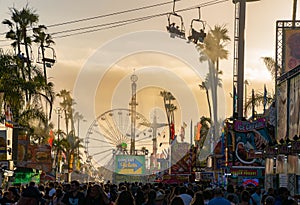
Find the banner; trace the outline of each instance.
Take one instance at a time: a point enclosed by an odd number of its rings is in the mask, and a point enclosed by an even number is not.
[[[249,165],[254,166],[264,166],[265,162],[262,156],[264,149],[273,141],[270,137],[266,125],[266,118],[261,118],[254,121],[244,121],[236,120],[234,123],[234,130],[231,134],[231,138],[235,140],[236,146],[233,154],[235,159],[234,161],[234,165],[237,166]]]
[[[289,93],[289,111],[288,115],[289,119],[288,124],[289,122],[288,131],[288,136],[291,141],[295,135],[299,135],[300,134],[299,130],[300,132],[300,74],[299,74],[289,80],[289,88],[290,86]]]
[[[290,70],[291,70],[299,65],[300,65],[300,29],[285,29],[284,32],[284,43],[283,41],[284,46],[284,50],[283,55],[284,55],[285,63],[283,66],[283,71],[284,73],[289,71]]]
[[[7,134],[6,130],[0,130],[0,161],[5,160],[7,160],[7,144],[6,142],[7,138]]]
[[[282,139],[286,140],[285,139],[287,131],[287,93],[288,95],[287,86],[287,81],[285,81],[278,85],[277,106],[277,142],[278,142]]]

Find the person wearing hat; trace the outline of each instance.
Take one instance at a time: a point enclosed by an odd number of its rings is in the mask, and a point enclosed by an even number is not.
[[[224,198],[223,196],[223,192],[221,188],[216,188],[214,191],[214,195],[213,199],[211,199],[208,203],[208,205],[231,205],[230,201]]]

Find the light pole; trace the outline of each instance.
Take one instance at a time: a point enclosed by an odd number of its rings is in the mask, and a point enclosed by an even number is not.
[[[58,125],[56,126],[58,126],[57,137],[56,150],[57,148],[56,159],[57,166],[56,169],[56,181],[58,178],[58,173],[60,173],[60,165],[59,161],[60,147],[60,131],[61,133],[60,126],[60,121],[61,115],[63,111],[63,109],[59,107],[58,106],[55,110],[58,119],[57,120]]]

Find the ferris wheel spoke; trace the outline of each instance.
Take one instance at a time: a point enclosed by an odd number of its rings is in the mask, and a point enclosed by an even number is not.
[[[106,150],[92,154],[94,155],[91,156],[95,157],[93,156],[104,154],[102,153],[112,152],[113,149],[109,149],[107,150]]]
[[[101,156],[101,159],[96,160],[96,163],[103,165],[105,165],[107,168],[109,165],[110,160],[111,162],[112,156],[112,155],[113,154],[109,153],[103,156]],[[111,158],[108,157],[110,157],[111,155]]]
[[[116,137],[119,136],[119,132],[113,127],[114,124],[113,113],[109,113],[111,121],[111,123],[106,116],[105,120],[106,124],[108,127],[110,131],[113,135],[114,136]]]
[[[92,149],[99,148],[110,148],[113,146],[109,145],[100,145],[96,146],[90,146],[88,147]]]
[[[111,130],[107,129],[103,124],[99,123],[99,127],[102,128],[100,129],[110,136],[114,136],[114,133],[111,132]],[[96,132],[99,133],[101,135],[102,135],[104,134],[99,131]]]
[[[100,124],[99,126],[103,129],[106,134],[100,133],[99,131],[95,131],[98,133],[102,136],[109,140],[110,141],[111,141],[114,145],[116,141],[115,141],[113,133],[112,133],[102,125]],[[109,135],[106,135],[107,134]]]
[[[114,145],[114,144],[108,141],[95,138],[93,138],[89,137],[88,140],[92,140],[94,142],[95,141],[104,143]],[[90,141],[89,143],[91,143]]]

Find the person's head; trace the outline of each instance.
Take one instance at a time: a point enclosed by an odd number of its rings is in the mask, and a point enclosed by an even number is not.
[[[274,205],[275,203],[275,198],[272,196],[267,196],[264,201],[264,205]]]
[[[118,197],[116,201],[115,205],[120,205],[124,204],[129,205],[134,205],[135,203],[134,198],[131,193],[130,191],[126,190],[125,190],[121,192]]]
[[[33,186],[35,186],[35,182],[33,181],[32,180],[29,184],[29,186],[35,187]]]
[[[181,197],[177,196],[175,196],[171,201],[170,205],[184,205],[184,203]]]
[[[227,192],[230,193],[234,193],[234,186],[232,184],[228,184],[227,187]]]
[[[258,186],[255,187],[255,191],[257,194],[261,194],[261,188]]]
[[[148,201],[152,201],[151,202],[155,201],[156,197],[156,191],[152,189],[148,192],[147,197]]]
[[[185,194],[186,192],[187,191],[185,186],[181,186],[179,190],[181,191],[179,191],[181,195],[182,194]]]
[[[216,188],[214,191],[214,196],[217,197],[222,197],[223,196],[223,192],[221,188]]]
[[[278,190],[278,192],[279,196],[283,199],[287,199],[289,195],[289,192],[287,188],[285,187],[280,187]]]
[[[73,192],[78,191],[80,187],[80,183],[76,180],[72,180],[74,181],[71,181],[71,189],[69,189]]]
[[[269,196],[270,195],[274,195],[274,189],[273,188],[269,188],[268,191]]]
[[[57,188],[56,189],[55,195],[58,199],[59,198],[63,196],[63,190],[59,187]]]
[[[65,192],[69,192],[71,190],[71,186],[68,182],[67,184],[64,184],[63,187],[63,191]]]
[[[53,182],[49,182],[49,186],[50,188],[54,188],[54,183]]]
[[[249,202],[251,197],[250,193],[246,190],[243,190],[241,193],[241,201],[244,202]]]
[[[193,198],[191,204],[204,205],[204,199],[203,192],[201,191],[199,191],[195,193]]]
[[[102,191],[102,187],[100,185],[97,184],[93,185],[90,189],[89,196],[94,197],[94,198],[100,195],[101,191]]]

